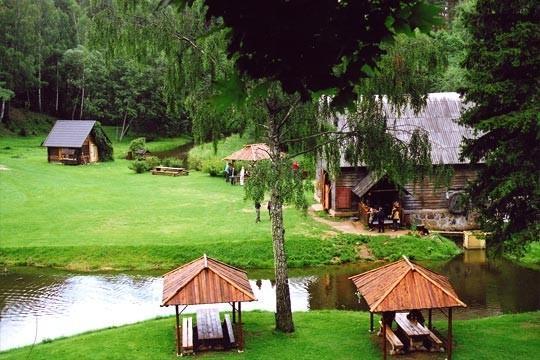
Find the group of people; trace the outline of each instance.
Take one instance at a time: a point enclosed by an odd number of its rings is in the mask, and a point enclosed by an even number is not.
[[[223,173],[224,173],[225,181],[231,183],[231,185],[235,185],[237,177],[236,174],[236,170],[233,162],[226,164]],[[238,175],[238,178],[239,184],[243,186],[245,181],[245,176],[247,176],[247,172],[245,170],[243,166],[242,166],[240,171]]]
[[[377,221],[377,228],[379,233],[384,233],[385,229],[385,221],[387,216],[382,206],[372,207],[364,202],[360,205],[368,215],[368,227],[369,231],[375,230],[375,221]],[[401,216],[401,210],[399,202],[395,201],[393,204],[390,216],[390,218],[392,221],[392,231],[397,231],[399,228],[399,224]]]

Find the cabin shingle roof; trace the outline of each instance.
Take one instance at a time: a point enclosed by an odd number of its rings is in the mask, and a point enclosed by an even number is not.
[[[92,129],[96,121],[92,120],[57,120],[52,129],[43,143],[43,146],[48,147],[68,147],[77,148],[81,147]]]

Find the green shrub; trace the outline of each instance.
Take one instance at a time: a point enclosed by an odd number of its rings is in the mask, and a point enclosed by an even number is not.
[[[133,160],[134,159],[139,159],[139,160],[143,158],[147,150],[146,144],[146,140],[144,137],[140,137],[135,139],[131,141],[129,147],[129,151],[131,152]]]
[[[202,171],[207,173],[211,176],[219,176],[223,175],[224,167],[224,163],[221,159],[215,158],[211,159],[206,159],[202,161]]]
[[[176,168],[183,167],[183,160],[173,157],[168,157],[164,159],[162,159],[161,163],[163,166],[174,167],[178,167]]]
[[[149,171],[153,169],[155,167],[160,165],[161,164],[161,160],[158,157],[154,156],[147,156],[144,160],[144,162],[146,166],[146,170]]]
[[[188,165],[189,169],[194,170],[201,171],[203,159],[200,157],[196,155],[192,155],[191,152],[188,157]]]
[[[130,169],[134,171],[139,174],[144,172],[148,170],[147,169],[146,164],[144,160],[134,160],[134,161],[130,163],[129,168]]]

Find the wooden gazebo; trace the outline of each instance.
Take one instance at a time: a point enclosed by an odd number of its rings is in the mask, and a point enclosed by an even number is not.
[[[357,288],[359,295],[363,297],[369,306],[370,316],[370,331],[373,332],[373,313],[382,313],[383,351],[383,358],[386,358],[387,325],[390,328],[395,312],[417,310],[428,310],[428,328],[431,335],[432,325],[432,309],[439,309],[448,319],[448,332],[446,346],[448,359],[452,358],[452,308],[457,307],[466,307],[466,304],[459,299],[448,278],[411,262],[407,257],[403,256],[403,259],[369,271],[350,277]],[[447,313],[443,312],[446,307]]]
[[[231,154],[222,160],[235,161],[249,161],[254,162],[262,160],[270,159],[270,151],[268,145],[261,143],[255,144],[247,144],[241,149]]]
[[[241,303],[256,300],[247,276],[246,272],[206,256],[207,254],[164,275],[163,298],[161,306],[175,306],[176,316],[176,328],[177,354],[192,352],[197,345],[193,338],[191,319],[184,318],[181,334],[180,315],[188,305],[228,303],[232,306],[232,326],[226,322],[218,326],[220,331],[222,325],[225,331],[227,340],[239,349],[243,350],[243,334],[241,316]],[[202,323],[198,313],[198,321],[199,331]],[[191,342],[191,349],[185,344]],[[185,306],[179,311],[180,305]],[[208,317],[210,323],[212,318]],[[228,320],[228,314],[225,319]],[[236,320],[238,314],[238,323]]]

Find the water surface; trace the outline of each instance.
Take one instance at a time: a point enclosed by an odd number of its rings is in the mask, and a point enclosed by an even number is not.
[[[174,307],[161,308],[162,282],[161,273],[98,273],[86,274],[46,269],[24,268],[13,268],[0,275],[0,351],[63,336],[67,336],[91,330],[126,324],[161,316],[174,315]],[[487,260],[483,251],[469,251],[446,263],[423,263],[428,267],[449,277],[459,296],[468,305],[467,309],[457,311],[454,318],[463,319],[510,313],[540,310],[540,272],[524,268],[503,260]],[[356,290],[348,277],[381,265],[382,263],[369,262],[338,266],[304,269],[291,269],[290,274],[290,286],[293,312],[320,309],[368,310],[365,302],[357,300]],[[275,311],[275,294],[272,270],[252,270],[247,273],[258,301],[244,304],[243,310],[257,309]],[[195,307],[188,307],[187,312],[195,312]],[[220,309],[229,310],[230,306],[224,305]]]

